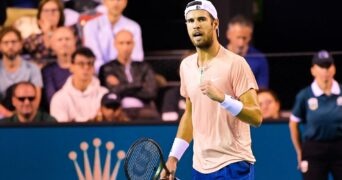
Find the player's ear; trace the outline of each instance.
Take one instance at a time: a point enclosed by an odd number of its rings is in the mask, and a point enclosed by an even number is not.
[[[220,20],[216,19],[213,21],[215,29],[218,29],[219,27],[219,21]]]

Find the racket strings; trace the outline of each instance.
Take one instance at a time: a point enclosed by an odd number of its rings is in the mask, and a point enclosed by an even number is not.
[[[148,179],[152,179],[154,176],[159,166],[161,157],[160,154],[158,147],[154,144],[148,141],[143,141],[140,143],[136,144],[133,151],[131,152],[130,156],[127,157],[127,165],[128,173],[130,177],[130,179],[135,180]]]

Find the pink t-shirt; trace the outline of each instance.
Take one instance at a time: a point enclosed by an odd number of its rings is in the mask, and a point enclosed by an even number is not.
[[[192,55],[184,59],[181,64],[180,69],[181,86],[180,90],[182,96],[189,97],[192,104],[192,118],[194,143],[193,168],[202,173],[209,173],[214,172],[232,163],[239,161],[246,161],[254,163],[255,159],[252,152],[251,147],[250,126],[230,114],[230,112],[221,107],[220,103],[212,100],[207,96],[202,94],[199,87],[201,80],[211,80],[217,88],[229,95],[237,98],[250,89],[258,89],[255,78],[250,68],[245,59],[229,51],[221,46],[218,53],[203,70],[197,66],[197,54]]]

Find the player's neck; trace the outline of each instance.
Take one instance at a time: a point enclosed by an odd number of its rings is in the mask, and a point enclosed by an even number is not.
[[[201,66],[205,64],[209,63],[209,61],[217,55],[220,49],[220,45],[216,40],[210,47],[206,49],[203,49],[197,48],[198,60],[198,65]]]

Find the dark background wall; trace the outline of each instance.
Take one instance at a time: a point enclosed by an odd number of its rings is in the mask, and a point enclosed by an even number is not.
[[[220,42],[224,45],[226,45],[225,35],[226,25],[230,17],[236,14],[243,14],[254,19],[255,25],[255,31],[252,43],[263,52],[270,53],[306,52],[307,53],[291,56],[269,57],[270,73],[270,87],[278,93],[283,104],[283,109],[290,109],[296,94],[300,89],[310,84],[312,80],[310,73],[310,62],[312,53],[321,49],[326,49],[330,51],[336,51],[341,50],[342,34],[342,24],[341,26],[342,13],[341,8],[342,2],[329,0],[260,0],[211,0],[218,10],[220,21]],[[184,22],[184,8],[189,1],[179,0],[160,1],[150,0],[129,0],[129,5],[124,14],[141,23],[145,52],[160,50],[194,49],[187,35],[186,28]],[[341,57],[336,56],[337,70],[341,67],[339,60]],[[342,82],[342,75],[337,72],[336,79]]]

